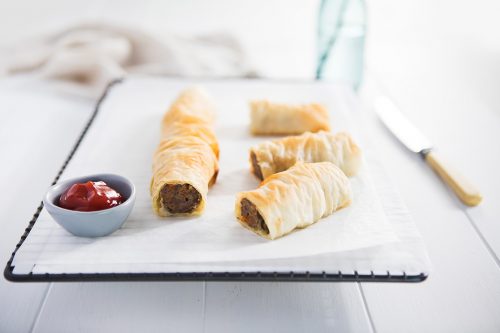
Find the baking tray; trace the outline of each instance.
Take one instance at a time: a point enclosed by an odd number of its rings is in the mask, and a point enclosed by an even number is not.
[[[293,271],[259,272],[261,271],[249,272],[162,272],[132,273],[47,273],[41,274],[32,272],[25,274],[15,273],[13,263],[14,258],[35,225],[39,216],[43,209],[43,203],[40,203],[26,229],[21,237],[5,267],[4,275],[7,280],[15,282],[50,282],[101,281],[276,281],[353,282],[420,282],[425,280],[428,275],[427,271],[416,273],[408,273],[404,271],[396,272],[388,271],[381,273],[379,269],[376,273],[372,270],[360,272],[354,270],[347,272],[340,271],[333,272],[329,271],[315,272],[304,271],[300,272]],[[109,85],[98,101],[92,114],[87,122],[65,161],[56,175],[52,184],[57,182],[76,152],[96,117],[100,111],[102,103],[113,87],[124,80],[115,80]]]

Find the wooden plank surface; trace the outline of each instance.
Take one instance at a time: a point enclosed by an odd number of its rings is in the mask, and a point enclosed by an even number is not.
[[[69,283],[53,284],[47,299],[34,326],[33,332],[130,332],[201,332],[203,327],[204,297],[204,282],[138,282],[136,283]]]
[[[10,256],[45,192],[75,141],[89,115],[93,105],[92,101],[66,98],[52,95],[47,91],[34,91],[22,81],[4,80],[0,82],[0,146],[1,165],[0,179],[3,189],[0,193],[0,227],[1,231],[0,254],[2,269]],[[0,332],[22,332],[29,331],[37,315],[47,291],[48,284],[16,284],[7,281],[0,277]]]
[[[463,207],[452,195],[450,199],[456,201],[456,208],[464,211],[474,224],[490,251],[495,254],[496,261],[500,263],[500,222],[500,206],[497,201],[500,196],[500,176],[497,171],[500,165],[500,149],[497,143],[499,141],[500,113],[492,94],[497,76],[493,76],[487,67],[496,64],[488,57],[484,59],[469,52],[478,51],[460,47],[461,43],[456,41],[448,45],[434,45],[428,49],[410,47],[402,49],[402,53],[397,55],[385,53],[375,57],[373,53],[369,65],[371,71],[367,77],[376,78],[376,82],[369,87],[365,84],[365,90],[375,94],[373,87],[390,95],[416,126],[421,129],[434,144],[442,156],[454,167],[462,173],[483,192],[483,202],[480,206],[472,208]],[[459,57],[450,56],[450,52],[456,54],[464,53]],[[365,97],[365,103],[370,104],[369,99]]]
[[[454,195],[425,164],[420,157],[409,152],[386,131],[382,124],[374,119],[371,134],[379,144],[380,153],[385,156],[387,169],[393,177],[427,245],[433,268],[429,278],[424,283],[416,285],[393,285],[364,283],[362,288],[377,331],[384,332],[498,332],[500,325],[500,318],[497,310],[500,306],[500,270],[494,258],[466,214],[470,209],[463,206]],[[416,119],[419,127],[434,138],[438,138],[440,150],[446,152],[452,150],[452,146],[465,147],[473,145],[476,139],[471,139],[469,135],[455,135],[440,124],[422,121],[429,115],[419,103],[418,97],[404,103],[412,106],[405,110],[412,119]],[[490,151],[475,150],[467,155],[455,156],[451,155],[450,162],[461,168],[477,182],[478,177],[473,176],[482,172],[484,166],[476,161],[489,157]],[[364,94],[365,101],[370,105],[369,100],[383,91],[377,83],[369,79]],[[480,185],[490,195],[490,185],[485,183]],[[498,235],[488,234],[488,240],[497,241]],[[455,138],[447,145],[444,139],[445,135]],[[448,110],[447,117],[453,117],[452,110]],[[500,165],[498,160],[493,162],[497,169]],[[403,92],[398,90],[399,96],[404,96]],[[477,157],[469,160],[470,155]],[[480,207],[487,210],[487,206]]]
[[[160,282],[156,283],[70,283],[54,284],[34,327],[34,332],[66,332],[70,331],[93,332],[166,332],[252,332],[256,331],[269,332],[275,331],[298,332],[310,331],[323,332],[334,330],[360,332],[372,332],[357,284],[298,283],[263,283],[241,282],[236,283],[222,282],[205,283],[201,282]]]
[[[373,332],[357,283],[268,283],[248,282],[246,283],[207,283],[205,319],[205,332],[212,332],[346,332]]]

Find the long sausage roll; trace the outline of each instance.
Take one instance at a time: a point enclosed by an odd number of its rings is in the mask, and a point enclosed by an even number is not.
[[[282,135],[301,134],[307,131],[314,132],[322,130],[330,130],[328,111],[322,106],[318,104],[288,105],[289,104],[274,103],[264,100],[250,102],[251,116],[251,133],[255,135]]]
[[[159,216],[196,215],[201,214],[205,206],[209,186],[215,182],[218,172],[218,160],[219,150],[216,138],[212,128],[212,124],[214,120],[214,105],[211,99],[205,92],[198,88],[185,90],[172,105],[164,117],[162,123],[161,140],[153,158],[153,176],[151,182],[151,192],[153,209]]]
[[[286,170],[299,161],[308,162],[323,162],[328,161],[333,163],[337,166],[348,176],[352,176],[356,174],[361,163],[361,151],[349,134],[345,133],[333,134],[329,132],[321,131],[317,133],[308,133],[298,136],[291,136],[276,140],[264,142],[255,146],[250,149],[250,161],[253,173],[261,180],[266,178],[272,174]]]
[[[242,226],[268,239],[275,239],[287,234],[297,228],[304,228],[350,204],[352,197],[352,193],[349,181],[343,172],[331,162],[322,162],[318,163],[299,163],[287,170],[273,175],[263,181],[258,189],[251,191],[238,193],[235,208],[235,215]]]

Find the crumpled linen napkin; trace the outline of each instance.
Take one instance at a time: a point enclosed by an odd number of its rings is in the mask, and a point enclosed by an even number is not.
[[[78,85],[85,95],[98,96],[110,81],[124,76],[128,73],[141,74],[152,74],[189,77],[251,77],[256,76],[239,43],[229,35],[222,33],[186,38],[167,33],[157,37],[138,29],[101,23],[77,25],[54,34],[39,37],[0,49],[0,76],[21,73],[31,73],[39,77],[60,80]]]

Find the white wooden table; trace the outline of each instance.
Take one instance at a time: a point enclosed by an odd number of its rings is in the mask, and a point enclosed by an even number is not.
[[[153,332],[157,331],[256,332],[303,332],[307,331],[374,332],[500,332],[500,176],[500,116],[466,93],[459,95],[459,86],[451,84],[444,91],[439,80],[417,87],[368,72],[360,95],[366,106],[370,106],[374,97],[383,92],[393,98],[416,124],[432,139],[446,157],[481,189],[485,198],[481,206],[471,209],[465,208],[418,157],[407,152],[384,128],[368,107],[366,112],[372,139],[379,143],[379,149],[387,162],[386,167],[410,210],[426,243],[434,267],[427,281],[418,284],[354,283],[151,282],[145,283],[35,283],[14,284],[0,278],[0,332]],[[22,79],[0,80],[0,180],[3,189],[0,193],[0,260],[4,266],[36,206],[73,144],[93,108],[93,101],[55,94],[46,88]]]

